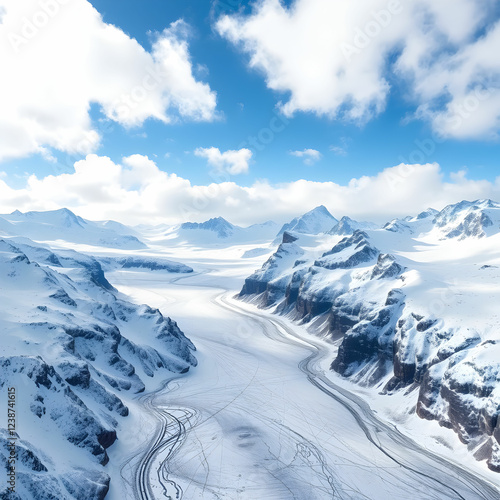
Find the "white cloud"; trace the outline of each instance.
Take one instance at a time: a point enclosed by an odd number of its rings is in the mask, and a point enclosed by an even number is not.
[[[320,152],[316,150],[308,148],[301,151],[300,150],[296,151],[290,151],[289,154],[296,157],[303,158],[304,163],[309,166],[320,160],[322,156]]]
[[[48,148],[42,147],[40,147],[39,150],[40,155],[48,162],[53,164],[57,163],[57,159]]]
[[[330,151],[332,151],[335,155],[340,156],[347,156],[350,140],[350,138],[346,137],[340,137],[340,145],[331,145],[330,147]]]
[[[496,56],[500,42],[500,24],[496,0],[323,0],[294,0],[289,8],[278,0],[261,0],[255,4],[252,14],[244,16],[240,14],[222,16],[215,25],[218,32],[250,56],[249,66],[263,72],[268,88],[288,94],[289,100],[280,106],[288,117],[300,111],[363,123],[384,110],[391,88],[389,81],[397,81],[415,101],[417,107],[416,116],[430,121],[436,131],[447,137],[464,138],[491,136],[497,133],[500,126],[500,59]]]
[[[96,220],[113,219],[129,224],[166,222],[173,223],[189,220],[200,221],[220,215],[237,224],[248,224],[272,219],[282,222],[323,203],[337,218],[347,214],[353,218],[383,222],[394,217],[415,214],[431,206],[437,209],[464,199],[490,198],[500,200],[500,177],[494,182],[468,179],[465,171],[457,172],[447,180],[437,164],[411,165],[404,164],[386,169],[376,175],[353,179],[345,185],[328,182],[315,182],[303,180],[275,185],[262,180],[247,188],[233,182],[213,183],[209,185],[194,185],[187,179],[161,171],[152,160],[145,156],[137,155],[125,157],[119,165],[106,157],[88,155],[86,159],[76,163],[74,173],[48,176],[40,179],[33,175],[28,178],[23,188],[15,189],[9,186],[6,179],[0,177],[0,214],[16,210],[44,210],[66,207],[87,218]]]
[[[161,33],[152,35],[152,49],[149,53],[136,41],[114,26],[104,23],[100,15],[87,0],[53,0],[47,3],[35,0],[1,0],[5,12],[0,29],[0,57],[3,77],[0,84],[0,160],[24,156],[34,153],[43,153],[45,147],[73,153],[85,153],[96,150],[104,131],[92,123],[89,113],[90,105],[97,104],[108,118],[126,127],[139,126],[149,117],[167,123],[180,118],[195,120],[211,120],[215,118],[216,96],[208,85],[195,79],[187,41],[187,25],[182,21],[175,22]]]
[[[246,173],[249,171],[249,163],[252,157],[252,153],[250,149],[244,148],[237,150],[228,150],[222,153],[218,148],[213,147],[209,148],[197,148],[194,152],[195,155],[199,157],[206,158],[209,165],[215,168],[216,171],[221,172],[226,172],[232,175],[236,175]]]
[[[330,149],[335,155],[340,156],[347,156],[347,150],[345,147],[337,146],[331,146]]]

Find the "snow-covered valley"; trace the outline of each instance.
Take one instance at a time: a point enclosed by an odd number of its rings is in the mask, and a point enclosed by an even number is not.
[[[485,421],[498,416],[495,345],[498,322],[495,308],[498,223],[468,217],[432,223],[425,217],[392,222],[387,228],[335,218],[328,232],[323,209],[317,222],[313,214],[281,231],[279,248],[271,244],[280,227],[263,225],[271,235],[256,241],[254,231],[235,229],[221,237],[212,235],[204,246],[204,231],[220,232],[217,219],[207,227],[138,228],[132,232],[145,247],[123,249],[117,241],[100,234],[106,244],[82,243],[82,236],[34,243],[5,232],[2,251],[2,358],[1,397],[6,401],[7,386],[17,386],[19,448],[18,475],[19,498],[104,498],[113,500],[166,498],[246,499],[497,499],[500,494],[500,476],[486,466],[492,455],[477,456],[477,446],[497,436],[480,425],[467,446],[460,442],[452,425],[440,426],[449,411],[442,399],[431,400],[432,391],[423,392],[426,371],[446,360],[443,387],[460,376],[472,392],[483,383],[492,390],[472,393],[457,391]],[[434,414],[427,416],[417,406],[424,393]],[[344,314],[347,306],[365,301],[365,312]],[[412,380],[399,376],[394,359],[401,355],[401,372]],[[76,429],[85,429],[85,439],[75,440]],[[374,327],[392,325],[391,336]],[[425,321],[438,319],[426,329],[417,326]],[[373,324],[385,314],[389,321]],[[420,319],[410,315],[426,310]]]

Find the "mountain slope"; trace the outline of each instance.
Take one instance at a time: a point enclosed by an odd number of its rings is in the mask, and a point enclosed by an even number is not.
[[[19,421],[16,435],[20,449],[17,492],[20,498],[52,499],[57,498],[96,499],[104,497],[109,486],[109,478],[103,466],[108,462],[107,450],[116,440],[120,421],[130,413],[126,401],[139,392],[159,386],[169,373],[182,373],[197,364],[192,352],[195,348],[171,319],[148,307],[134,305],[118,294],[107,280],[100,265],[94,258],[71,251],[53,251],[46,248],[0,239],[0,328],[2,332],[2,350],[0,360],[0,395],[7,402],[8,388],[15,387],[17,391],[16,409]],[[8,456],[8,437],[4,431],[0,435],[0,462],[5,464]],[[0,497],[5,497],[5,491],[0,490]]]
[[[332,225],[338,222],[323,205],[321,205],[308,212],[301,216],[294,219],[289,223],[284,225],[280,232],[281,234],[285,231],[292,231],[305,234],[318,234],[322,232],[326,232]]]
[[[398,393],[413,394],[413,404],[407,411],[415,411],[422,418],[437,420],[441,425],[452,428],[478,460],[486,460],[490,469],[500,472],[500,399],[499,322],[496,304],[500,301],[500,253],[499,204],[487,200],[458,203],[439,212],[430,209],[416,216],[395,220],[379,230],[358,231],[341,239],[333,240],[327,235],[316,240],[323,246],[332,240],[331,250],[318,252],[309,241],[294,233],[293,250],[295,258],[284,259],[282,244],[261,269],[248,278],[240,294],[240,298],[253,301],[307,325],[311,332],[325,336],[338,344],[331,368],[358,383],[390,396]],[[279,261],[282,266],[271,266]]]
[[[315,234],[325,233],[332,229],[338,222],[323,205],[321,205],[299,217],[294,218],[288,223],[284,224],[276,236],[275,242],[279,243],[284,232],[306,234]]]
[[[463,239],[469,237],[477,237],[481,238],[496,233],[500,230],[500,204],[489,200],[477,200],[473,202],[464,201],[455,205],[449,205],[435,216],[435,224],[437,231],[441,233],[442,237]]]

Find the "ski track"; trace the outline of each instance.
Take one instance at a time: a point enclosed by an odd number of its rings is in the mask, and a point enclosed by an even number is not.
[[[311,390],[319,390],[349,412],[367,440],[392,462],[397,469],[403,469],[417,482],[423,484],[429,493],[425,500],[498,500],[500,492],[493,484],[460,466],[424,448],[408,437],[399,432],[396,427],[379,419],[364,400],[335,384],[321,371],[320,362],[329,354],[322,344],[309,335],[300,336],[283,321],[260,311],[255,307],[240,303],[231,297],[236,292],[227,290],[222,286],[187,282],[211,271],[207,271],[174,278],[168,281],[171,285],[210,289],[215,292],[210,300],[212,304],[232,314],[250,320],[267,337],[275,342],[302,348],[310,353],[298,363],[298,368],[311,384]],[[169,464],[182,451],[184,443],[194,429],[212,419],[220,412],[229,406],[251,413],[253,417],[263,422],[266,427],[280,435],[284,433],[296,441],[296,455],[311,460],[311,473],[320,476],[323,482],[321,487],[311,484],[321,495],[314,498],[342,500],[371,498],[359,491],[354,491],[351,485],[344,484],[342,479],[332,468],[319,443],[315,443],[301,434],[299,429],[292,429],[240,405],[240,395],[253,383],[253,377],[240,394],[221,409],[212,413],[196,408],[196,400],[191,408],[167,405],[169,387],[181,377],[169,380],[161,390],[142,396],[139,400],[145,412],[152,414],[158,422],[154,436],[148,446],[122,464],[121,473],[124,480],[133,491],[133,497],[142,500],[189,500],[194,497],[185,496],[182,482],[191,485],[198,482],[194,478],[178,478],[170,473]],[[198,440],[200,448],[200,455],[204,455],[204,466],[207,471],[205,482],[196,484],[203,493],[195,498],[224,499],[237,497],[226,496],[232,492],[231,485],[209,484],[210,468],[207,458],[211,451],[205,449],[207,444]],[[387,475],[386,484],[397,484],[398,476],[388,469],[378,472]],[[283,483],[288,495],[279,498],[306,500]],[[131,463],[137,461],[132,482],[127,476]],[[423,497],[406,496],[410,499],[424,500]],[[407,495],[412,493],[408,487]]]

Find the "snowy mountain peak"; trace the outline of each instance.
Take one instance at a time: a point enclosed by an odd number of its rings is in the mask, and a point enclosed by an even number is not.
[[[376,225],[368,222],[359,222],[354,220],[347,216],[343,216],[340,220],[328,233],[334,235],[346,235],[353,234],[355,231],[360,230],[375,229],[378,227]]]
[[[67,227],[77,226],[82,227],[86,224],[85,220],[80,217],[76,216],[73,212],[66,208],[49,211],[31,211],[24,213],[17,210],[11,213],[9,217],[16,221],[24,221],[28,220],[44,224],[57,225]]]
[[[325,233],[328,231],[338,222],[323,205],[321,205],[299,217],[294,218],[291,222],[284,224],[277,236],[275,241],[280,241],[282,236],[285,231],[291,232],[295,232],[303,234],[316,234]]]
[[[445,207],[435,218],[435,224],[437,231],[441,232],[445,238],[456,238],[463,239],[469,237],[483,237],[498,232],[500,228],[500,204],[489,199],[472,201],[465,201]]]
[[[319,205],[310,211],[305,214],[305,215],[314,214],[322,214],[328,216],[333,217],[328,210],[324,205]]]
[[[181,229],[194,230],[198,229],[211,231],[216,232],[219,238],[224,238],[228,237],[232,235],[235,228],[234,226],[222,217],[216,217],[202,223],[195,223],[189,222],[181,224]]]
[[[439,211],[432,208],[429,208],[424,211],[423,211],[416,216],[416,219],[419,220],[425,219],[430,217],[434,217],[438,215],[439,213]]]

